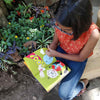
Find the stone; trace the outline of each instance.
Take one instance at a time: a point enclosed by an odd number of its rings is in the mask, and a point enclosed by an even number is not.
[[[9,55],[13,58],[14,63],[15,62],[19,62],[18,61],[22,60],[22,57],[20,56],[18,51],[16,49],[16,52],[12,54]]]
[[[32,43],[34,45],[34,49],[36,49],[36,42],[34,41],[29,41],[25,43],[24,42],[24,47],[28,47],[32,48]]]
[[[2,10],[2,8],[0,8],[0,27],[5,27],[8,23],[8,22]]]
[[[0,0],[0,6],[4,15],[7,17],[8,15],[8,11],[5,4],[4,4],[3,0]]]
[[[38,99],[34,96],[33,95],[33,100],[37,100]]]
[[[100,29],[100,9],[99,9],[97,17],[97,22],[96,23]]]
[[[17,63],[19,67],[25,67],[24,61],[19,62]]]
[[[32,3],[36,6],[50,6],[60,0],[24,0],[26,4]]]
[[[37,1],[35,0],[24,0],[24,1],[26,4],[35,3]]]

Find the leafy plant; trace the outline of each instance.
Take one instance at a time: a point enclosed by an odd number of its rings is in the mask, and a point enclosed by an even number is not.
[[[46,5],[46,7],[36,7],[31,4],[27,5],[24,4],[26,3],[22,3],[22,5],[20,4],[18,4],[18,7],[14,9],[14,10],[10,12],[9,16],[7,17],[8,21],[9,21],[7,26],[0,29],[0,68],[3,70],[7,71],[8,69],[8,64],[11,65],[13,64],[16,65],[16,63],[13,63],[12,57],[10,55],[14,53],[17,49],[19,51],[20,55],[25,56],[28,54],[29,54],[29,49],[27,46],[27,48],[23,46],[24,43],[30,41],[30,40],[38,42],[37,43],[37,47],[38,48],[34,49],[34,45],[32,44],[31,52],[35,51],[37,49],[45,47],[50,44],[53,37],[54,32],[54,28],[51,26],[53,26],[55,21],[52,19],[49,13],[49,9]],[[13,7],[12,2],[18,1],[16,0],[3,0],[5,1],[7,5],[12,5],[9,7]]]
[[[8,67],[7,64],[12,65],[12,64],[15,65],[17,64],[7,59],[12,59],[12,57],[6,53],[6,54],[0,52],[0,69],[2,69],[4,71],[8,71]]]
[[[16,46],[16,44],[14,40],[13,45],[11,48],[9,45],[8,50],[8,51],[4,53],[2,52],[0,52],[0,68],[5,71],[9,70],[8,69],[7,64],[10,65],[16,65],[18,64],[13,62],[13,57],[12,59],[11,54],[13,54],[17,51],[15,50],[20,50],[20,48]],[[13,70],[13,72],[14,72],[14,71]]]
[[[39,45],[37,49],[41,48],[46,47],[51,43],[51,40],[52,36],[50,36],[46,38],[45,37],[43,34],[42,39],[38,39],[37,42],[38,46]]]
[[[36,7],[31,4],[27,6],[23,3],[23,5],[19,4],[17,8],[13,11],[11,11],[9,17],[8,15],[8,20],[9,22],[7,26],[8,27],[5,27],[1,29],[0,30],[0,52],[4,52],[5,53],[9,51],[9,47],[13,48],[13,44],[15,40],[16,46],[17,47],[21,48],[19,49],[20,53],[28,54],[29,52],[28,53],[28,48],[26,48],[22,45],[26,42],[31,40],[36,41],[38,41],[37,46],[39,48],[44,46],[45,48],[48,43],[49,43],[53,36],[54,30],[53,26],[52,28],[51,19],[52,19],[50,15],[48,10],[45,10],[48,8],[42,7]]]
[[[13,5],[12,4],[13,0],[4,0],[4,1],[7,5],[8,7],[12,7]]]

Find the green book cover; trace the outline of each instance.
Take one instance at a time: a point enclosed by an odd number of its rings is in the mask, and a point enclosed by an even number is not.
[[[45,51],[48,49],[46,48],[42,48],[38,50],[37,50],[34,52],[30,54],[25,57],[24,58],[24,62],[35,78],[37,79],[47,92],[49,92],[52,88],[56,86],[58,82],[59,82],[71,71],[69,67],[68,66],[64,66],[66,65],[60,61],[56,60],[56,58],[54,57],[49,57],[49,56],[45,54]]]

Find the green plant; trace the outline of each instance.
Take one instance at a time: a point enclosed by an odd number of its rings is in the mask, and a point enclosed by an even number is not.
[[[4,2],[10,6],[12,6],[12,4],[13,0],[4,0]]]
[[[52,40],[51,42],[52,38],[51,40],[52,36],[50,36],[46,38],[45,37],[43,34],[42,39],[38,39],[37,42],[38,46],[39,45],[37,49],[41,48],[46,47],[52,42]]]
[[[0,58],[0,69],[2,69],[4,71],[8,71],[8,68],[7,64],[10,65],[16,65],[16,63],[14,63],[8,60],[6,60],[2,58]]]
[[[17,64],[9,60],[10,56],[8,54],[0,53],[0,69],[2,69],[4,71],[8,71],[8,65],[7,67],[8,63],[10,65],[15,65]]]
[[[4,52],[5,53],[7,52],[9,47],[13,46],[13,42],[15,41],[16,42],[16,46],[21,48],[20,53],[24,53],[28,54],[29,52],[28,53],[28,48],[26,48],[22,45],[26,42],[31,40],[36,41],[38,41],[38,45],[37,47],[39,48],[44,46],[45,48],[48,43],[49,43],[53,36],[54,30],[50,24],[51,23],[50,21],[51,17],[48,11],[43,8],[44,7],[39,8],[37,7],[31,6],[31,4],[27,6],[24,3],[23,5],[19,4],[17,8],[13,11],[11,11],[9,17],[8,15],[8,20],[9,22],[7,26],[8,27],[5,27],[1,29],[0,30],[1,35],[0,40],[0,52]],[[29,11],[30,9],[30,13]],[[49,37],[50,35],[50,39]],[[43,46],[40,46],[41,45]]]
[[[24,8],[24,12],[23,10],[24,17],[27,13],[27,12],[31,14],[32,13],[30,9],[31,9],[32,5],[31,3],[27,5],[23,2],[22,1]]]

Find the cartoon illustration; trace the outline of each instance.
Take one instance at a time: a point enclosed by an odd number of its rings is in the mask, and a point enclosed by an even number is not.
[[[40,53],[44,55],[45,53],[43,49],[40,49]]]
[[[51,70],[47,70],[47,73],[48,77],[52,78],[56,78],[58,75],[57,71],[53,69],[49,69]]]
[[[42,64],[42,66],[45,66],[44,62],[42,61],[41,57],[40,57],[34,53],[32,53],[27,56],[25,57],[32,59],[33,59],[33,62],[34,60],[37,64],[38,65]]]
[[[56,69],[54,70],[59,71],[61,72],[60,75],[62,75],[62,69],[64,68],[65,64],[58,60],[56,61],[58,62],[53,63],[52,67],[51,65],[52,69]]]
[[[43,71],[46,69],[41,66],[43,65],[39,65],[38,69],[40,73],[40,77],[45,77],[45,76]]]
[[[43,57],[44,62],[48,65],[52,63],[53,61],[53,57],[48,57],[50,56],[46,55]]]
[[[65,64],[58,60],[56,62],[52,64],[52,66],[48,67],[53,69],[47,70],[47,73],[48,77],[52,78],[56,78],[59,74],[58,72],[60,71],[60,74],[61,76],[63,71],[65,74],[66,70]]]

